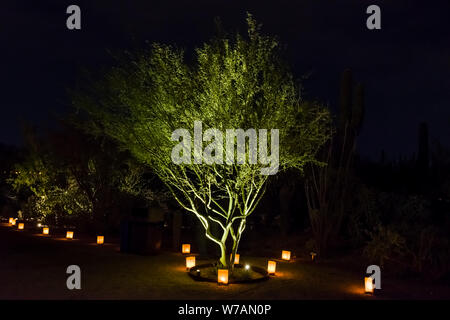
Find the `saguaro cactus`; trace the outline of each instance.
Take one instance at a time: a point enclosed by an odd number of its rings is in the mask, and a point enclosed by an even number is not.
[[[359,82],[356,86],[355,91],[352,110],[351,125],[354,131],[355,135],[359,135],[361,129],[365,111],[364,98],[364,86],[360,83]]]
[[[364,115],[364,87],[358,83],[353,91],[352,70],[346,69],[343,74],[341,81],[339,102],[340,108],[335,136],[322,151],[322,161],[327,164],[322,167],[311,166],[309,175],[305,181],[305,189],[309,214],[317,248],[319,255],[324,255],[330,242],[338,233],[349,202],[350,193],[349,189],[351,173],[351,167],[356,145],[356,139],[361,129]]]
[[[417,165],[419,170],[421,174],[425,174],[427,172],[429,163],[429,145],[428,130],[428,126],[425,122],[421,122],[419,126],[418,139],[418,152]]]

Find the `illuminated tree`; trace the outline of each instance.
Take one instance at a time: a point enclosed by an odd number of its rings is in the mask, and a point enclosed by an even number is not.
[[[92,205],[85,193],[81,191],[74,177],[65,165],[65,163],[61,162],[52,150],[47,140],[38,138],[37,133],[30,127],[24,124],[23,131],[25,138],[26,153],[23,160],[15,164],[12,174],[8,181],[16,192],[22,197],[26,199],[27,206],[24,211],[27,216],[33,216],[41,219],[58,221],[61,216],[88,214],[92,213]]]
[[[88,229],[104,232],[107,227],[111,226],[113,208],[124,198],[138,198],[150,201],[160,197],[150,187],[143,177],[145,173],[145,169],[142,165],[138,164],[125,153],[120,153],[112,142],[103,137],[99,139],[84,134],[75,128],[65,125],[63,130],[54,131],[38,137],[36,133],[27,126],[24,131],[26,139],[26,154],[23,160],[15,165],[15,169],[9,181],[17,193],[23,195],[27,200],[27,206],[24,211],[28,216],[32,215],[58,224],[63,221],[76,220]]]
[[[116,139],[138,159],[150,166],[170,190],[181,207],[198,218],[205,231],[206,237],[218,245],[221,251],[220,264],[228,267],[236,252],[249,215],[253,212],[264,193],[264,187],[270,176],[260,171],[269,165],[251,161],[257,146],[244,142],[245,155],[243,163],[225,161],[237,157],[237,150],[227,154],[220,138],[215,134],[231,129],[242,129],[249,135],[253,129],[279,130],[279,148],[272,149],[271,155],[259,159],[267,160],[279,152],[278,170],[293,168],[302,169],[306,163],[314,162],[316,150],[329,138],[329,112],[316,103],[303,101],[299,95],[300,89],[289,70],[280,57],[279,44],[274,38],[262,35],[259,27],[249,14],[248,19],[248,38],[240,35],[217,37],[196,50],[194,62],[185,63],[183,51],[167,45],[154,44],[149,51],[133,55],[109,72],[103,81],[94,81],[78,91],[74,96],[74,106],[89,113],[92,122],[91,133],[108,135]],[[210,143],[205,149],[204,154],[209,154],[210,161],[173,163],[172,153],[176,145],[184,147],[177,150],[187,159],[196,159],[200,156],[196,144],[191,142],[182,144],[171,137],[174,131],[183,128],[192,133],[195,121],[201,122],[205,141]],[[267,144],[272,147],[277,139],[272,132],[267,138]],[[213,232],[212,224],[217,224],[219,232]],[[263,143],[260,136],[259,153]]]

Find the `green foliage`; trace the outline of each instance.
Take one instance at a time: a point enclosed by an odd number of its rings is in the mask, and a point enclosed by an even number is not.
[[[156,202],[161,205],[170,198],[170,193],[168,190],[158,187],[153,184],[155,177],[149,174],[149,169],[141,164],[135,162],[134,159],[129,159],[124,165],[118,182],[118,190],[122,193],[131,196],[135,198],[144,200],[149,205]]]
[[[368,244],[364,250],[364,254],[370,259],[377,262],[380,266],[384,266],[385,259],[394,259],[398,257],[402,257],[405,253],[407,249],[406,246],[405,239],[395,231],[390,228],[379,225],[375,232],[371,233],[371,240]]]
[[[80,191],[74,178],[67,169],[58,164],[47,154],[34,151],[30,151],[25,160],[15,166],[15,171],[9,181],[16,192],[28,194],[28,210],[24,210],[26,215],[45,219],[50,216],[63,213],[68,215],[79,214],[86,212],[92,212],[92,205],[84,193]]]
[[[113,207],[126,197],[143,198],[149,202],[159,198],[159,193],[150,191],[150,187],[144,177],[146,169],[133,161],[129,160],[127,155],[118,152],[114,145],[104,139],[96,139],[85,135],[71,127],[66,127],[65,130],[50,133],[43,137],[39,137],[31,130],[26,131],[27,143],[27,154],[21,163],[16,164],[14,172],[9,181],[16,192],[26,199],[26,208],[23,208],[26,215],[36,217],[57,224],[77,221],[81,227],[98,230],[104,230],[108,225]]]
[[[261,34],[259,26],[249,14],[247,38],[238,34],[233,37],[221,36],[214,39],[195,50],[196,55],[193,63],[186,63],[183,51],[169,45],[153,44],[149,51],[132,55],[106,75],[104,81],[94,82],[74,95],[74,106],[87,112],[92,120],[91,133],[105,134],[117,140],[140,161],[150,166],[165,184],[182,207],[196,216],[205,229],[206,236],[221,247],[221,264],[226,265],[227,238],[230,234],[233,241],[232,253],[236,251],[247,218],[254,210],[263,193],[267,176],[259,174],[263,164],[188,164],[176,165],[171,160],[172,149],[176,143],[170,138],[175,129],[185,128],[193,132],[194,121],[201,121],[204,129],[215,128],[223,132],[227,129],[279,129],[280,152],[279,161],[281,170],[292,168],[302,170],[306,163],[316,162],[315,155],[317,150],[329,137],[329,112],[317,103],[303,101],[299,95],[299,89],[287,67],[280,57],[280,48],[276,39]],[[212,223],[217,224],[222,234],[213,234]]]

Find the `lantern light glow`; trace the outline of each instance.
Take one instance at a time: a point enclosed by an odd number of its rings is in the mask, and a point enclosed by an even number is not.
[[[48,227],[44,227],[43,230],[43,234],[48,235],[49,233],[49,228]]]
[[[218,269],[218,284],[221,285],[221,284],[226,285],[228,284],[228,269]]]
[[[373,294],[374,290],[373,279],[370,277],[366,277],[364,278],[365,286],[365,293],[368,294]]]
[[[73,239],[73,232],[71,231],[67,231],[66,236],[67,239]]]
[[[270,275],[274,275],[276,270],[276,262],[274,261],[268,261],[268,269],[267,267],[268,272]]]
[[[190,252],[190,244],[182,244],[182,253],[185,254],[189,254]]]
[[[104,236],[97,236],[97,244],[103,244],[104,242]]]
[[[236,253],[235,256],[234,264],[239,264],[240,256],[240,255]],[[230,254],[230,261],[232,258],[232,254]]]
[[[186,257],[186,269],[188,270],[193,267],[195,266],[196,262],[195,256],[190,256]]]
[[[24,223],[19,223],[18,225],[18,229],[21,230],[25,229],[24,228]]]
[[[282,259],[288,261],[289,261],[291,256],[291,252],[290,251],[282,250]]]
[[[9,218],[9,224],[14,225],[12,224],[16,222],[15,221],[14,218]]]

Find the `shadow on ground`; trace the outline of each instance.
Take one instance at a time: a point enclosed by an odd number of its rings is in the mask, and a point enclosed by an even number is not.
[[[0,299],[182,299],[348,299],[445,299],[450,297],[449,288],[436,286],[427,287],[421,284],[400,282],[390,279],[382,279],[383,288],[380,295],[374,297],[365,295],[363,291],[363,275],[341,268],[304,261],[277,263],[277,275],[267,281],[251,284],[235,284],[227,286],[218,286],[214,283],[196,282],[189,277],[186,271],[184,258],[181,254],[168,252],[155,256],[143,256],[122,254],[116,245],[97,246],[84,240],[73,241],[40,236],[30,231],[18,231],[3,225],[0,229]],[[73,264],[80,266],[82,274],[82,290],[68,290],[66,286],[66,268]],[[267,266],[267,257],[241,257],[241,262],[263,267]],[[197,264],[209,262],[200,259]]]

